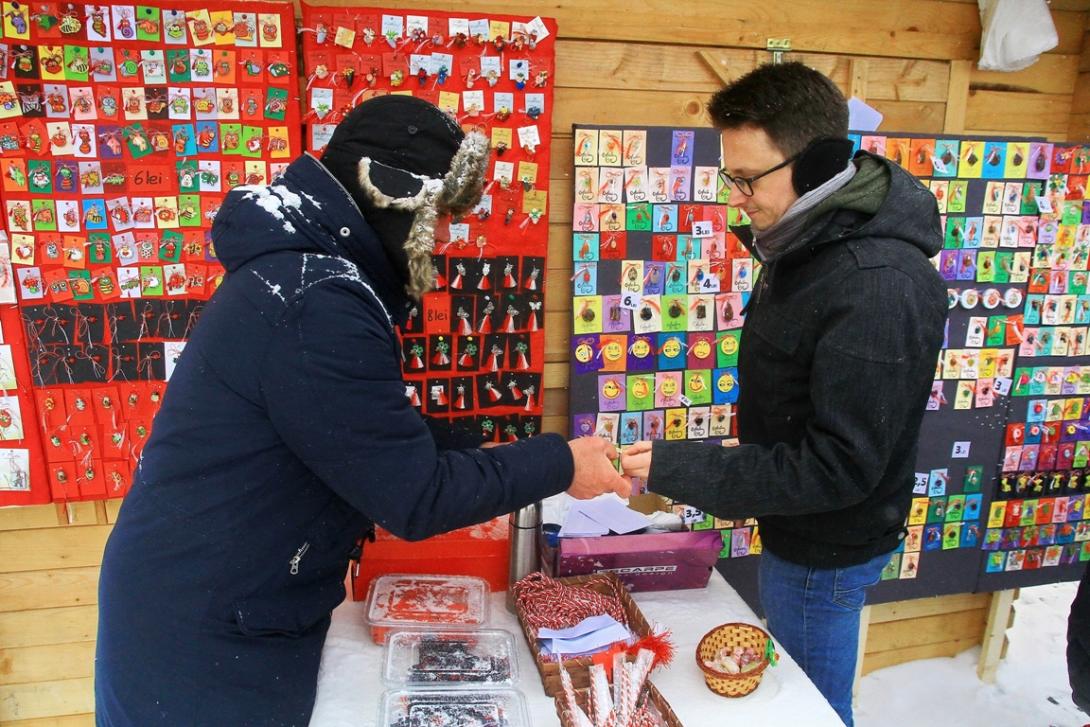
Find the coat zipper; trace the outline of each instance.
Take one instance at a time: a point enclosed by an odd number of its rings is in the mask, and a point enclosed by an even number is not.
[[[309,542],[304,542],[302,546],[297,551],[295,555],[289,560],[290,568],[290,575],[298,575],[301,561],[303,557],[309,549],[310,545]]]

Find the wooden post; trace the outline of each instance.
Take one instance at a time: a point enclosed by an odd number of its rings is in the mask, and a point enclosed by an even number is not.
[[[867,96],[868,63],[865,59],[853,58],[849,63],[850,92],[849,96],[865,101]]]
[[[853,682],[852,694],[853,698],[857,696],[861,680],[864,657],[866,647],[871,615],[871,606],[867,605],[862,610],[860,616],[856,666],[855,667],[855,674]]]
[[[725,60],[716,57],[716,55],[706,50],[700,50],[698,55],[715,75],[724,85],[728,84],[733,80],[726,67]]]
[[[988,612],[988,619],[983,638],[980,658],[977,671],[979,679],[987,683],[994,683],[999,663],[1005,650],[1006,631],[1013,622],[1014,615],[1013,602],[1016,597],[1016,589],[993,592]]]
[[[948,88],[948,95],[944,125],[944,132],[952,134],[961,134],[965,132],[966,113],[968,97],[970,90],[970,76],[972,68],[972,61],[962,60],[955,60],[950,62],[950,74]]]

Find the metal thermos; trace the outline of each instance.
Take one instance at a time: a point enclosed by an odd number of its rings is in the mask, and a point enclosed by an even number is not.
[[[514,612],[515,608],[514,602],[513,585],[519,580],[530,573],[538,570],[540,565],[539,542],[542,519],[541,502],[535,502],[511,513],[509,517],[509,573],[506,603],[508,610]]]

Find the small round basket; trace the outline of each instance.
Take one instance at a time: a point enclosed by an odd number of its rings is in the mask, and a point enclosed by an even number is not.
[[[703,673],[706,684],[714,692],[725,697],[742,697],[754,691],[760,683],[764,671],[769,665],[768,659],[764,656],[769,635],[761,628],[745,623],[726,623],[715,628],[703,636],[696,649],[696,663]],[[732,649],[737,646],[751,648],[763,657],[756,667],[736,674],[723,672],[705,665],[705,660],[710,660],[724,647]]]

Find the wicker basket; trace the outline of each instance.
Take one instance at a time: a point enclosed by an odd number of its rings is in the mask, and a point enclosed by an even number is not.
[[[650,702],[661,718],[661,723],[666,727],[684,727],[670,706],[661,693],[649,680],[645,685],[641,698],[641,702]],[[562,727],[574,727],[574,723],[567,708],[562,693],[554,696],[555,707]],[[588,690],[584,689],[578,689],[575,694],[578,705],[585,710],[589,699]]]
[[[769,663],[768,659],[764,656],[769,638],[767,632],[753,625],[744,623],[729,623],[718,626],[703,636],[696,649],[696,661],[704,676],[707,686],[715,693],[729,697],[739,697],[747,695],[757,688]],[[703,661],[713,658],[722,647],[732,648],[738,646],[753,649],[763,657],[756,668],[736,674],[726,673],[707,666]]]
[[[584,586],[605,594],[610,592],[609,582],[612,582],[620,596],[621,603],[628,620],[628,626],[638,639],[651,634],[651,628],[637,605],[619,579],[611,573],[601,573],[590,575],[555,579],[567,585]],[[559,669],[557,662],[543,660],[538,647],[536,633],[527,623],[521,609],[517,609],[518,619],[541,677],[544,690],[548,696],[555,696],[561,692]],[[588,687],[590,682],[588,668],[594,663],[593,657],[564,659],[565,668],[568,672],[576,689]]]

